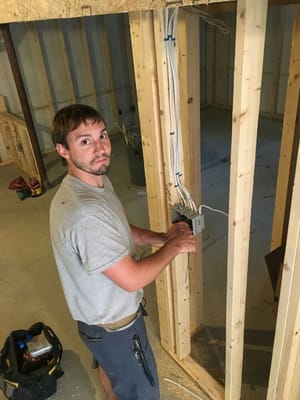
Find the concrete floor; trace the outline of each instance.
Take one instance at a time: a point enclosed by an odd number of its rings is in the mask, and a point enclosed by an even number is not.
[[[58,187],[56,183],[65,171],[55,154],[49,154],[45,159],[49,179],[53,187],[37,198],[30,198],[20,201],[15,192],[7,189],[9,182],[23,173],[13,165],[0,166],[1,219],[0,223],[1,299],[0,308],[2,319],[0,330],[0,344],[11,330],[29,327],[33,323],[40,320],[51,326],[61,340],[64,347],[62,366],[65,374],[58,382],[58,389],[52,400],[72,399],[101,400],[105,398],[97,380],[96,372],[91,369],[91,357],[79,338],[65,303],[50,245],[48,214],[50,202]],[[261,119],[259,127],[251,235],[246,320],[246,338],[243,395],[242,400],[261,400],[265,398],[276,312],[271,284],[263,257],[269,252],[281,127],[280,122]],[[203,233],[204,299],[206,329],[193,339],[193,356],[219,380],[224,381],[224,337],[226,297],[227,217],[204,209],[206,227]],[[230,140],[231,114],[227,111],[210,109],[202,111],[202,200],[204,204],[227,212],[228,206]],[[162,400],[189,399],[200,398],[204,400],[209,399],[198,387],[170,358],[160,347],[155,287],[153,283],[144,289],[149,315],[146,321],[149,335],[159,367]],[[130,222],[137,225],[147,227],[148,221],[146,194],[143,187],[134,187],[131,182],[126,151],[121,138],[113,140],[113,155],[110,176],[117,192],[122,201]],[[170,379],[192,391],[198,398],[165,379]],[[139,249],[142,253],[148,249]]]

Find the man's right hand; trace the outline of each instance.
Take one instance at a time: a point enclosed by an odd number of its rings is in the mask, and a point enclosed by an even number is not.
[[[193,253],[197,251],[197,247],[195,238],[192,231],[190,229],[186,230],[183,230],[180,234],[176,236],[165,244],[165,246],[173,246],[177,248],[177,254],[189,253],[189,252]]]

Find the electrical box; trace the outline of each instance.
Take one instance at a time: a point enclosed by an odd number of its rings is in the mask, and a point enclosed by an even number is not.
[[[172,223],[175,223],[181,221],[188,223],[194,235],[201,233],[205,226],[204,217],[204,215],[197,212],[181,204],[176,204],[171,207],[172,214]]]

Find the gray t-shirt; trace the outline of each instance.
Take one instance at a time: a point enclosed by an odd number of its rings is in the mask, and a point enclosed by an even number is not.
[[[127,292],[101,273],[118,262],[130,253],[134,258],[134,244],[130,228],[122,206],[115,194],[110,180],[104,175],[104,188],[97,188],[89,185],[72,176],[67,175],[53,198],[50,209],[50,227],[51,241],[58,270],[68,306],[74,320],[82,321],[88,324],[102,324],[115,322],[133,313],[137,310],[143,295],[143,289],[133,292]]]

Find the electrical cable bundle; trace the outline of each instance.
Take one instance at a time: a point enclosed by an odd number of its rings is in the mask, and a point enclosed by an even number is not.
[[[171,158],[174,178],[174,183],[180,204],[181,204],[195,211],[197,210],[194,202],[189,192],[182,181],[182,174],[180,170],[182,163],[182,135],[180,117],[179,94],[178,84],[177,55],[176,39],[178,15],[178,7],[171,10],[167,9],[164,10],[164,36],[166,52],[166,58],[168,82],[169,89],[168,94],[170,121]]]
[[[184,206],[202,216],[202,207],[208,208],[212,211],[228,216],[228,214],[220,210],[201,204],[198,210],[188,190],[182,181],[182,174],[180,170],[182,163],[183,153],[182,146],[182,133],[180,115],[179,90],[178,77],[178,56],[176,42],[178,16],[179,8],[170,9],[166,8],[164,11],[164,35],[166,54],[166,59],[168,83],[168,98],[170,121],[171,158],[174,181],[174,185],[177,192],[179,204],[182,206],[183,214],[188,210],[184,210]],[[229,31],[229,27],[223,22],[197,9],[197,13],[207,22],[217,27],[226,35]],[[203,225],[201,221],[201,230],[203,229]]]

